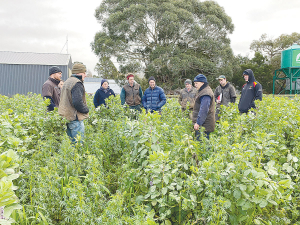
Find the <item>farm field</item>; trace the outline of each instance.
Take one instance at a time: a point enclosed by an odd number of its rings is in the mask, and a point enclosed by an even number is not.
[[[7,220],[0,218],[0,222],[8,224],[139,224],[189,225],[200,224],[300,224],[300,189],[299,185],[300,131],[300,97],[291,98],[264,96],[263,101],[258,103],[256,114],[240,115],[236,104],[222,110],[221,120],[209,141],[204,139],[200,142],[195,141],[191,122],[188,117],[188,112],[183,113],[176,99],[169,99],[161,114],[137,114],[121,106],[119,97],[111,98],[108,103],[109,108],[101,107],[95,111],[91,98],[87,98],[91,116],[85,120],[85,136],[83,145],[79,144],[72,146],[66,134],[65,122],[56,111],[46,113],[46,103],[39,94],[16,95],[11,98],[0,95],[0,207],[4,207],[4,216]],[[12,182],[17,189],[11,186]]]

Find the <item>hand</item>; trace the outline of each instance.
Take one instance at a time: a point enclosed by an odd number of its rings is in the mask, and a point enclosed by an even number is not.
[[[222,102],[220,100],[216,100],[216,103],[219,104]]]
[[[196,122],[194,125],[194,129],[197,130],[199,130],[199,126],[200,127]]]

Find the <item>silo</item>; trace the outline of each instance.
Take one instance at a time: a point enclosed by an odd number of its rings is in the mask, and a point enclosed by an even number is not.
[[[300,45],[296,44],[293,44],[292,46],[286,49],[281,52],[281,69],[277,70],[275,70],[275,74],[273,78],[273,95],[275,92],[275,85],[277,80],[285,80],[285,86],[283,89],[284,93],[293,94],[300,93]]]

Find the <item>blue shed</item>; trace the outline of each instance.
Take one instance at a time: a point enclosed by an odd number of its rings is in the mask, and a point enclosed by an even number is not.
[[[11,96],[17,94],[26,94],[29,92],[40,94],[42,93],[42,86],[49,76],[49,68],[53,66],[57,66],[61,68],[62,72],[62,79],[65,80],[71,75],[72,64],[72,60],[70,54],[46,53],[16,52],[4,51],[0,51],[0,95],[4,95]]]

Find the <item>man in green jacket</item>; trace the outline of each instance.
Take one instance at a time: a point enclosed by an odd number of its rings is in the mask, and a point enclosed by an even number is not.
[[[188,78],[185,82],[185,88],[180,90],[180,95],[178,100],[180,105],[181,105],[182,111],[185,111],[186,109],[187,103],[189,103],[189,108],[192,112],[194,104],[194,98],[197,91],[192,85],[192,81],[189,79]]]
[[[130,73],[129,72],[126,76],[128,83],[124,85],[121,91],[120,96],[121,100],[121,104],[124,105],[126,101],[127,106],[128,104],[130,109],[134,109],[140,111],[142,106],[141,103],[141,101],[143,94],[142,90],[139,84],[135,82],[134,78],[134,74]]]

